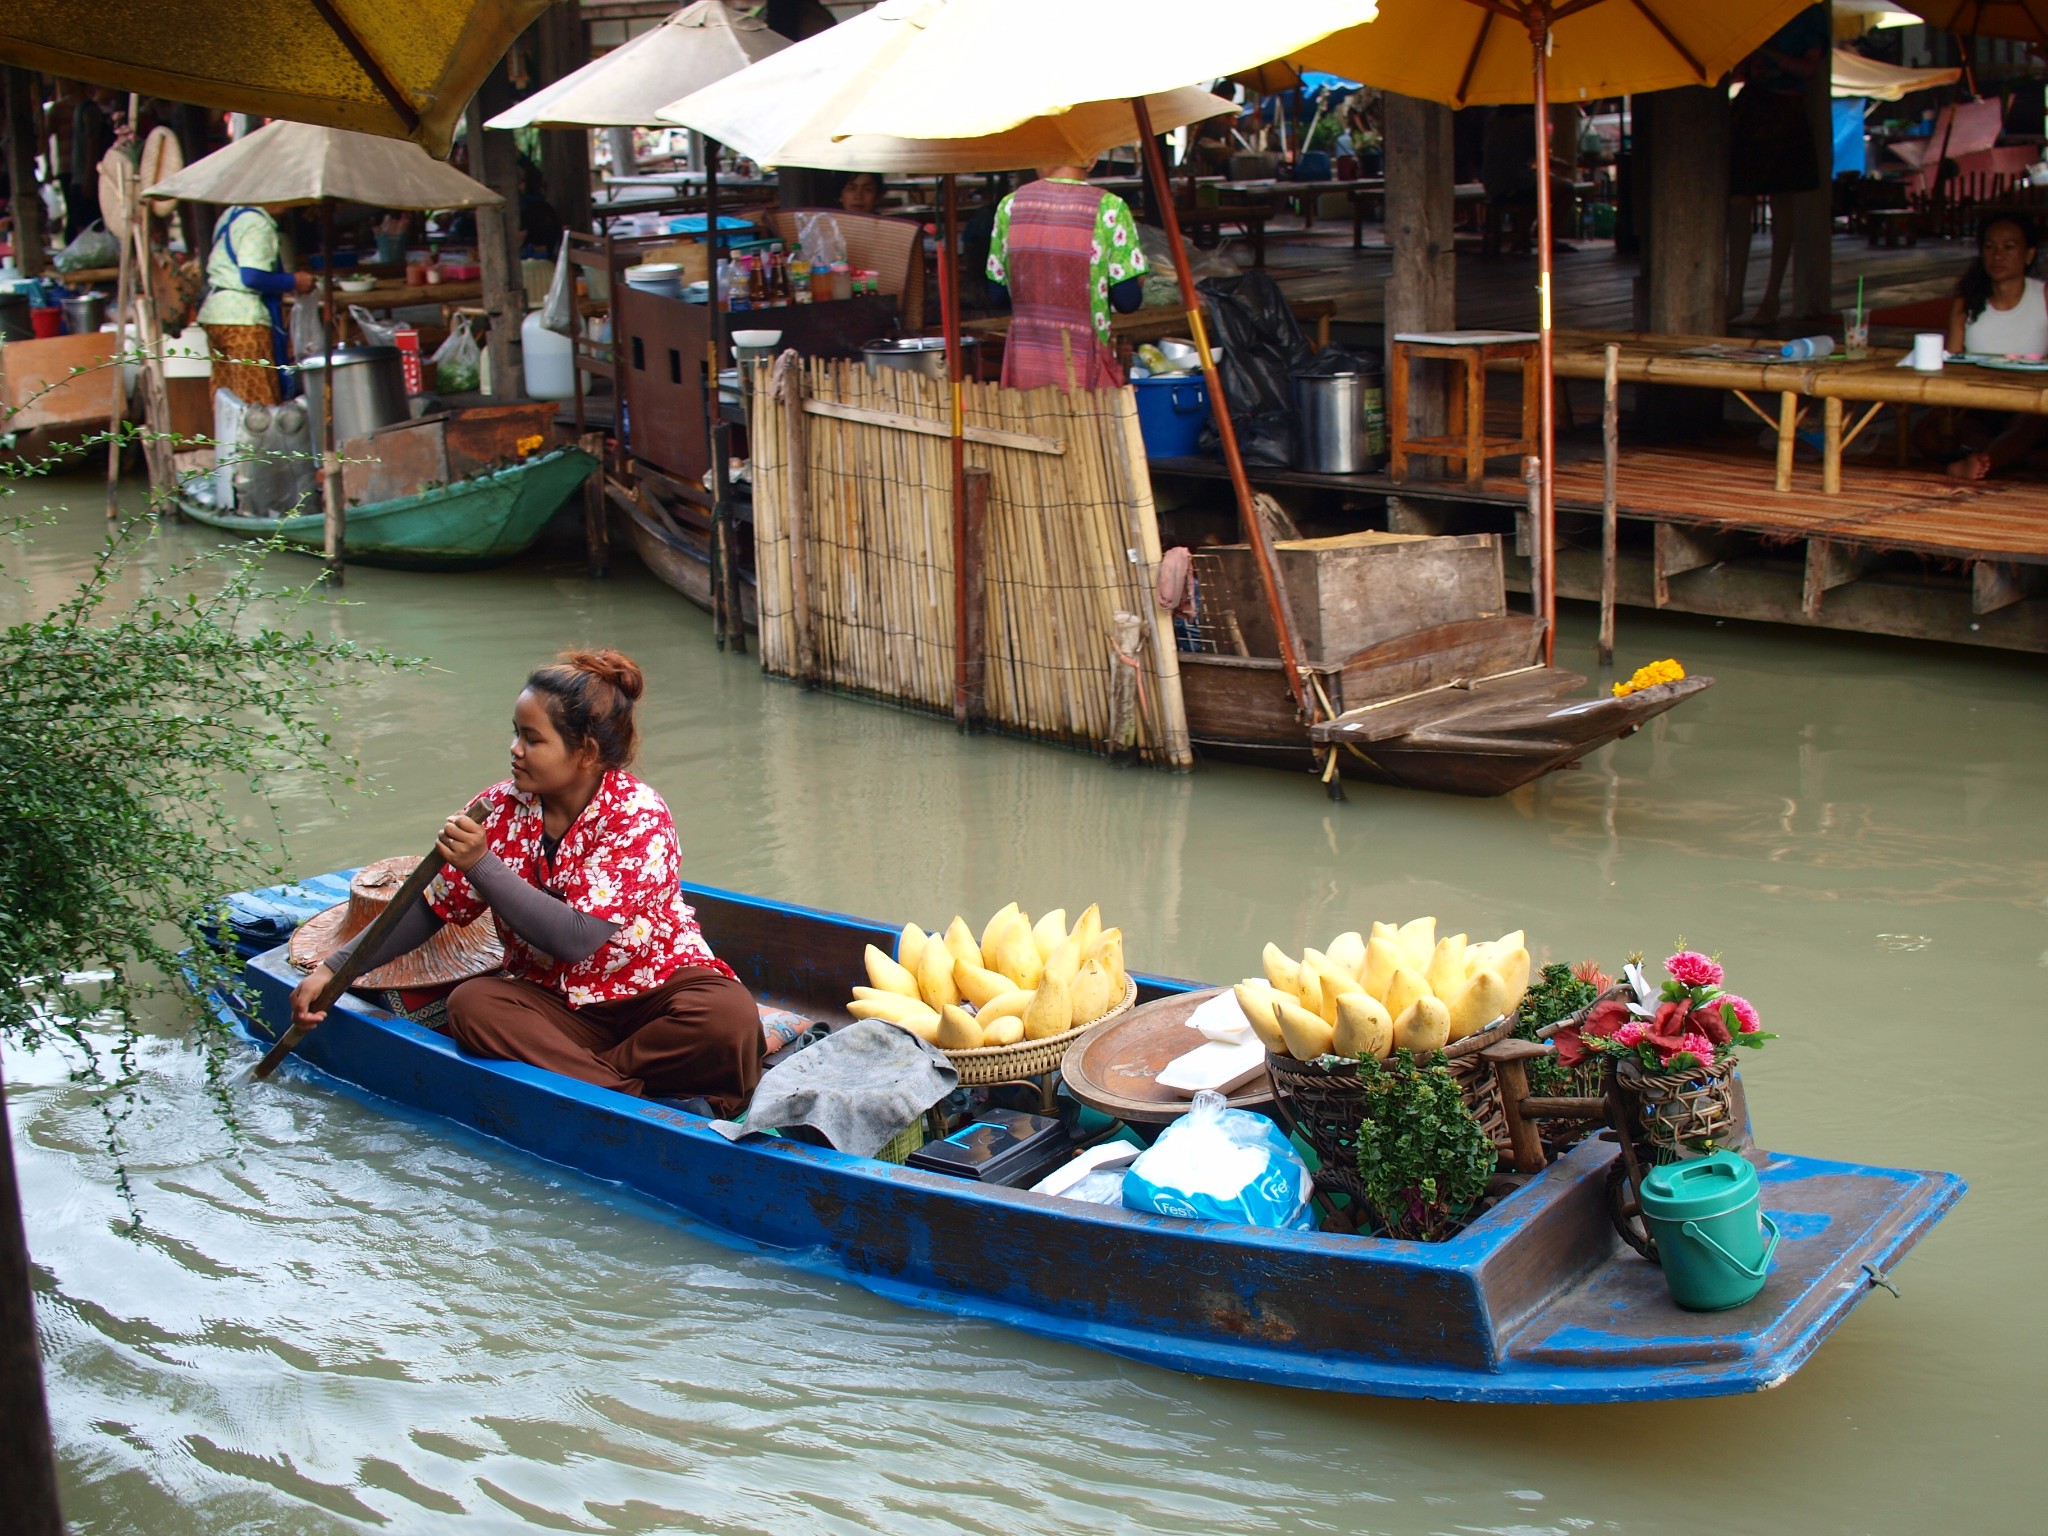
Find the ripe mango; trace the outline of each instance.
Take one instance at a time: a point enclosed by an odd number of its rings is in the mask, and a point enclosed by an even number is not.
[[[1450,1042],[1450,1017],[1447,1005],[1433,996],[1426,996],[1419,999],[1394,1021],[1394,1043],[1397,1048],[1405,1048],[1419,1060]]]
[[[862,1019],[878,1019],[902,1028],[929,1041],[935,1041],[940,1021],[938,1013],[922,1003],[900,996],[869,1001],[857,1000],[849,1004],[848,1010],[854,1017]]]
[[[1337,936],[1328,947],[1327,956],[1332,965],[1355,979],[1362,979],[1367,942],[1364,936],[1355,931],[1348,931]]]
[[[957,967],[963,965],[984,966],[981,948],[962,917],[956,915],[949,924],[943,935],[943,945],[952,956]]]
[[[1371,925],[1369,937],[1379,937],[1395,942],[1399,942],[1399,926],[1375,920]]]
[[[924,947],[916,973],[921,997],[929,1006],[940,1009],[948,1005],[957,1005],[963,1000],[955,981],[955,959],[943,944],[928,944]]]
[[[1439,997],[1447,999],[1457,994],[1467,980],[1463,954],[1467,946],[1465,936],[1461,934],[1439,940],[1424,973],[1432,992]]]
[[[878,989],[896,993],[914,1001],[921,1001],[919,985],[915,975],[870,943],[864,949],[864,960],[870,983]]]
[[[976,1017],[985,1030],[1006,1017],[1020,1018],[1033,997],[1033,991],[1021,989],[1013,989],[1004,992],[984,1004],[977,1006]]]
[[[935,1043],[943,1050],[967,1050],[980,1048],[983,1043],[983,1028],[974,1017],[956,1005],[948,1004],[941,1008]]]
[[[1093,1022],[1107,1012],[1120,994],[1113,994],[1110,977],[1098,960],[1091,960],[1081,967],[1071,986],[1070,997],[1073,1024],[1077,1026]]]
[[[985,957],[983,963],[988,964],[986,957],[993,944],[994,937],[1011,919],[1020,915],[1017,905],[1014,901],[1006,904],[991,917],[981,932],[978,943]]]
[[[1276,991],[1282,994],[1299,997],[1298,963],[1269,941],[1264,947],[1261,958],[1264,972],[1269,982]]]
[[[1531,977],[1531,957],[1526,947],[1518,946],[1498,952],[1496,968],[1505,983],[1508,991],[1508,1000],[1502,1011],[1516,1007],[1528,990]]]
[[[898,963],[915,975],[917,971],[919,958],[929,938],[918,925],[911,923],[904,926],[899,936],[895,956]]]
[[[1029,930],[1019,918],[1013,917],[996,936],[994,952],[990,957],[989,968],[1007,977],[1018,987],[1028,990],[1036,987],[1044,968]]]
[[[1425,971],[1436,946],[1436,920],[1432,915],[1410,921],[1400,927],[1398,940],[1413,960],[1413,968],[1420,972]]]
[[[1360,979],[1365,991],[1383,1002],[1396,971],[1407,964],[1406,951],[1394,937],[1376,933],[1367,943]],[[1386,925],[1375,924],[1376,929]]]
[[[1449,1039],[1453,1042],[1463,1039],[1490,1024],[1508,1009],[1509,990],[1506,982],[1498,971],[1485,971],[1469,980],[1453,997],[1449,1005],[1450,1031]]]
[[[1065,908],[1056,908],[1040,917],[1032,929],[1033,940],[1043,961],[1067,935],[1067,922]]]
[[[1083,961],[1093,957],[1102,932],[1101,914],[1098,904],[1090,904],[1081,914],[1068,937],[1075,941]]]
[[[1082,956],[1078,944],[1071,938],[1066,938],[1059,943],[1045,959],[1043,966],[1043,976],[1056,977],[1064,984],[1071,984],[1081,968]]]
[[[1389,1014],[1397,1020],[1420,998],[1433,996],[1425,977],[1415,970],[1403,967],[1396,970],[1387,992],[1381,1000]]]
[[[1236,985],[1233,990],[1240,1009],[1250,1023],[1254,1032],[1268,1051],[1274,1054],[1287,1054],[1287,1047],[1275,1013],[1276,995],[1267,982],[1247,980]]]
[[[991,1000],[1016,989],[1014,982],[1000,973],[988,970],[976,963],[963,963],[955,960],[953,975],[955,984],[964,998],[981,1011]]]
[[[1119,999],[1126,989],[1128,980],[1123,951],[1123,936],[1120,928],[1114,927],[1103,930],[1098,957],[1111,975]]]
[[[1382,1004],[1363,991],[1353,991],[1339,998],[1332,1048],[1338,1054],[1353,1058],[1368,1054],[1382,1061],[1392,1052],[1394,1040],[1393,1021]]]
[[[1318,1015],[1309,1012],[1306,1008],[1283,996],[1275,1002],[1275,1014],[1289,1054],[1301,1061],[1313,1061],[1331,1050],[1334,1034],[1333,1027]]]
[[[1034,1040],[1046,1039],[1067,1033],[1072,1026],[1071,1004],[1066,984],[1057,977],[1047,976],[1035,990],[1031,1002],[1025,1009],[1022,1017],[1025,1037]]]
[[[1024,1026],[1021,1018],[1012,1016],[995,1020],[985,1025],[982,1036],[984,1047],[1018,1044],[1024,1038]]]
[[[1306,1011],[1321,1016],[1324,1012],[1323,996],[1319,973],[1314,967],[1303,963],[1296,971],[1296,997]]]

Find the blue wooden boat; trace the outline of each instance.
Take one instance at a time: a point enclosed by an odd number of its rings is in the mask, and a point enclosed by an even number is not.
[[[1785,1380],[1965,1191],[1957,1177],[1771,1154],[1760,1171],[1765,1206],[1785,1234],[1768,1284],[1751,1304],[1707,1315],[1675,1309],[1657,1269],[1617,1242],[1606,1208],[1605,1178],[1613,1147],[1584,1143],[1441,1245],[1175,1220],[960,1180],[779,1138],[727,1142],[698,1117],[528,1067],[471,1058],[438,1033],[350,996],[299,1047],[299,1068],[499,1138],[520,1150],[640,1192],[737,1241],[831,1270],[902,1304],[973,1316],[1173,1369],[1303,1388],[1480,1402],[1589,1402],[1695,1397],[1768,1389]],[[684,886],[715,948],[763,998],[818,1018],[837,1018],[865,944],[893,942],[893,927],[706,887]],[[282,941],[295,923],[346,896],[347,873],[240,895],[232,903],[245,986],[211,1005],[263,1041],[282,1031],[295,981]],[[1140,976],[1141,1000],[1188,990],[1192,983]]]

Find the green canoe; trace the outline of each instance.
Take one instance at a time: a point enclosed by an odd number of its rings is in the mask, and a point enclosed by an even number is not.
[[[507,561],[528,548],[560,505],[598,467],[595,457],[566,446],[506,468],[399,499],[347,508],[345,526],[345,555],[350,562],[402,568],[447,570],[483,566]],[[324,520],[320,514],[262,517],[223,512],[181,495],[180,510],[194,521],[246,537],[277,538],[316,555],[324,550]]]

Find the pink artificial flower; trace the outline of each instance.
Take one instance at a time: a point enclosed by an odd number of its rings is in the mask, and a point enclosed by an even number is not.
[[[1616,1031],[1613,1038],[1617,1044],[1627,1047],[1635,1047],[1649,1036],[1648,1026],[1640,1020],[1632,1020]]]
[[[1732,1009],[1737,1019],[1740,1032],[1745,1034],[1758,1032],[1760,1028],[1760,1019],[1754,1006],[1742,997],[1732,994],[1724,994],[1717,1002]]]
[[[1715,1053],[1714,1045],[1706,1036],[1696,1033],[1690,1033],[1681,1037],[1673,1054],[1690,1053],[1700,1064],[1705,1065],[1713,1061]]]
[[[1575,963],[1571,969],[1575,979],[1592,985],[1600,991],[1605,992],[1613,983],[1596,961],[1588,959]]]
[[[1682,986],[1691,987],[1719,986],[1724,976],[1722,967],[1704,954],[1688,950],[1672,954],[1665,963],[1666,972]]]

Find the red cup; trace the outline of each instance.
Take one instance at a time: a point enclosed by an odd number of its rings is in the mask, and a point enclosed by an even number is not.
[[[50,339],[63,335],[63,320],[61,308],[41,306],[31,308],[30,314],[34,338],[39,339]]]

